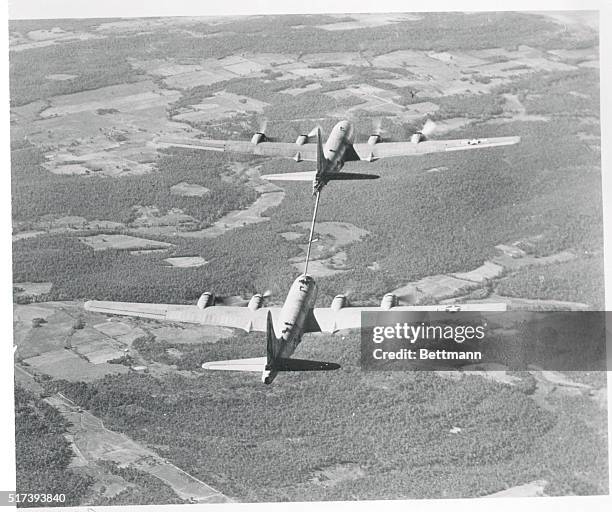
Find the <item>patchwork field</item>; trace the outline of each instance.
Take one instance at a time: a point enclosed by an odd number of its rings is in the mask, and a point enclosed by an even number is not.
[[[52,283],[47,282],[43,283],[37,283],[24,282],[20,283],[13,283],[14,293],[16,297],[33,296],[37,296],[44,295],[50,292],[52,287]]]
[[[342,15],[337,16],[345,20],[334,23],[328,23],[323,25],[319,25],[318,28],[331,31],[352,30],[368,27],[377,27],[395,23],[404,20],[418,21],[421,18],[417,15],[400,13],[394,14],[367,14],[362,15],[358,14]]]
[[[63,30],[59,27],[54,27],[48,30],[33,30],[26,33],[12,32],[10,37],[11,51],[19,52],[53,45],[65,42],[70,42],[76,40],[87,41],[85,40],[100,38],[98,35],[86,32],[72,31],[67,31]]]
[[[193,197],[191,196],[201,197],[205,195],[211,191],[205,187],[199,185],[182,182],[175,185],[170,188],[171,192],[175,194],[184,196]]]
[[[125,337],[133,328],[114,333],[112,329],[105,333],[105,328],[112,324],[104,323],[91,327],[84,321],[85,315],[80,304],[62,303],[48,303],[43,307],[35,305],[15,305],[14,322],[15,342],[17,347],[16,356],[23,364],[40,373],[59,378],[63,377],[77,381],[81,380],[92,381],[100,378],[107,374],[123,373],[129,369],[124,366],[107,363],[124,355]]]
[[[168,120],[165,113],[167,106],[181,95],[175,91],[160,88],[150,80],[143,80],[135,83],[116,85],[88,91],[54,97],[47,103],[33,108],[29,105],[13,108],[15,118],[21,121],[12,127],[13,137],[24,136],[30,142],[45,148],[46,168],[52,172],[63,174],[87,175],[97,173],[113,176],[145,173],[152,171],[157,153],[150,144],[155,132],[184,136],[189,131],[188,127]]]
[[[101,90],[89,91],[63,96],[57,96],[50,101],[50,106],[38,114],[43,119],[70,115],[83,112],[95,112],[102,116],[120,112],[129,113],[159,107],[164,107],[179,97],[179,93],[170,90],[160,89],[152,81],[143,81],[132,84],[124,84],[105,88]]]
[[[148,250],[165,249],[172,247],[172,244],[139,238],[126,235],[99,235],[81,238],[82,242],[92,247],[95,251],[113,249],[117,250],[136,251]]]
[[[90,382],[95,381],[109,374],[127,373],[129,371],[127,367],[116,365],[111,365],[103,362],[91,363],[84,360],[76,354],[65,350],[58,350],[46,352],[40,356],[24,359],[23,363],[41,373],[56,379],[64,379],[76,382]]]
[[[172,266],[180,268],[186,268],[199,267],[204,265],[208,262],[199,256],[189,256],[187,257],[179,257],[167,258],[164,260],[172,265]]]
[[[239,113],[254,112],[262,112],[267,103],[266,103],[243,96],[239,96],[231,93],[224,92],[222,93],[217,93],[212,97],[205,100],[201,103],[190,106],[193,111],[176,114],[173,119],[185,122],[204,122],[232,116]]]

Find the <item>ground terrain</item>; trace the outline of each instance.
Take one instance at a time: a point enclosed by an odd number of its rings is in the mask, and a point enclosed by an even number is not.
[[[358,334],[307,337],[299,356],[340,362],[343,370],[327,375],[284,375],[277,385],[265,389],[241,375],[200,373],[201,361],[262,355],[263,337],[214,328],[105,317],[83,311],[83,299],[194,303],[203,291],[246,296],[269,289],[278,305],[303,264],[312,204],[309,187],[294,183],[279,188],[259,178],[262,173],[311,170],[311,164],[159,147],[159,137],[248,138],[267,121],[266,134],[289,142],[319,124],[326,133],[340,118],[353,120],[361,143],[378,124],[386,140],[406,139],[429,118],[437,122],[436,138],[521,135],[521,145],[488,151],[353,163],[354,170],[382,174],[377,182],[331,183],[322,198],[314,257],[309,268],[318,281],[320,306],[344,292],[354,304],[377,304],[384,293],[393,291],[406,304],[504,301],[516,309],[603,309],[603,271],[599,114],[599,70],[596,14],[423,13],[279,17],[21,21],[10,23],[11,121],[16,378],[18,390],[18,456],[23,455],[23,485],[37,485],[36,463],[27,449],[33,415],[53,415],[52,431],[39,424],[58,470],[74,479],[75,502],[93,504],[177,503],[183,501],[361,499],[607,493],[606,384],[602,374],[545,372],[535,369],[517,376],[504,368],[437,374],[363,373],[358,369]]]

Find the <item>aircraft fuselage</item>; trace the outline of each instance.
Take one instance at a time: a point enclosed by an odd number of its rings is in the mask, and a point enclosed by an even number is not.
[[[344,120],[337,123],[333,128],[323,148],[323,154],[325,158],[324,165],[322,172],[318,175],[314,185],[315,192],[321,189],[328,181],[325,177],[341,171],[345,163],[345,156],[347,149],[354,143],[354,127],[350,121]]]
[[[317,285],[312,276],[301,274],[293,283],[289,291],[278,318],[274,323],[275,336],[278,338],[279,350],[274,356],[280,358],[290,358],[301,341],[304,330],[304,325],[307,317],[310,311],[314,306],[317,295]],[[262,378],[263,382],[267,384],[271,383],[277,373],[273,367],[265,370]]]

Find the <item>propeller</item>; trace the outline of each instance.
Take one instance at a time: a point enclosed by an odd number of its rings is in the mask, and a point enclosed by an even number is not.
[[[344,291],[343,291],[341,295],[342,295],[346,298],[347,304],[348,305],[350,306],[352,301],[351,302],[351,297],[352,297],[354,293],[354,289],[350,288],[348,288]]]
[[[424,124],[420,131],[421,134],[427,138],[429,138],[435,131],[437,127],[436,123],[430,119],[427,119]]]
[[[376,117],[373,121],[373,129],[372,134],[379,135],[379,137],[382,133],[382,118],[380,117]]]
[[[321,126],[317,125],[307,134],[300,130],[299,131],[299,127],[293,126],[294,131],[297,133],[296,144],[301,145],[305,144],[312,141],[316,137],[317,131]]]
[[[430,119],[427,119],[424,123],[421,129],[412,134],[410,139],[412,143],[417,143],[428,140],[435,131],[437,127],[436,123]]]
[[[318,129],[322,131],[321,127],[318,123],[308,134],[309,139],[310,138],[312,138],[316,137]]]
[[[368,139],[368,143],[372,145],[376,144],[382,141],[382,134],[385,132],[382,128],[382,117],[377,117],[372,120],[372,131]]]
[[[271,136],[266,133],[268,126],[268,118],[266,117],[259,118],[259,122],[257,130],[250,141],[257,145],[260,142],[273,142],[277,140],[277,136]]]
[[[265,118],[260,119],[258,133],[265,133],[267,129],[268,121],[268,119],[264,117]]]

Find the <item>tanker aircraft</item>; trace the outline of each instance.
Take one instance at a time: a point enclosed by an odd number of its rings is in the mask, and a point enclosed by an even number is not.
[[[166,139],[157,141],[157,147],[180,147],[225,152],[247,153],[264,156],[291,158],[298,162],[305,161],[313,161],[317,163],[316,171],[263,175],[263,179],[283,181],[308,181],[313,183],[313,195],[317,194],[330,180],[377,179],[378,175],[346,172],[340,173],[346,162],[362,160],[373,162],[381,158],[418,155],[484,148],[517,144],[520,140],[519,136],[446,140],[429,140],[430,135],[435,131],[436,124],[428,119],[421,130],[413,134],[408,142],[384,142],[379,131],[369,136],[367,143],[354,143],[355,133],[353,124],[347,120],[342,120],[334,126],[326,142],[323,145],[320,128],[316,128],[309,133],[299,135],[294,143],[270,141],[262,131],[255,133],[250,141],[195,139]]]
[[[180,305],[95,301],[85,302],[85,310],[114,315],[141,317],[170,322],[180,322],[236,328],[247,332],[260,331],[267,333],[267,348],[265,357],[209,362],[201,366],[208,370],[228,370],[261,373],[262,383],[271,384],[279,372],[294,371],[319,371],[339,369],[340,365],[334,363],[297,359],[291,357],[302,339],[303,334],[320,332],[331,333],[346,329],[361,328],[361,312],[369,311],[503,311],[507,308],[504,303],[445,305],[399,306],[397,296],[387,293],[382,299],[380,306],[351,307],[345,295],[337,295],[328,308],[316,308],[317,286],[313,277],[304,272],[293,282],[282,307],[268,307],[265,303],[265,294],[256,294],[242,306],[216,305],[224,302],[223,298],[217,298],[210,292],[203,293],[195,305]]]

